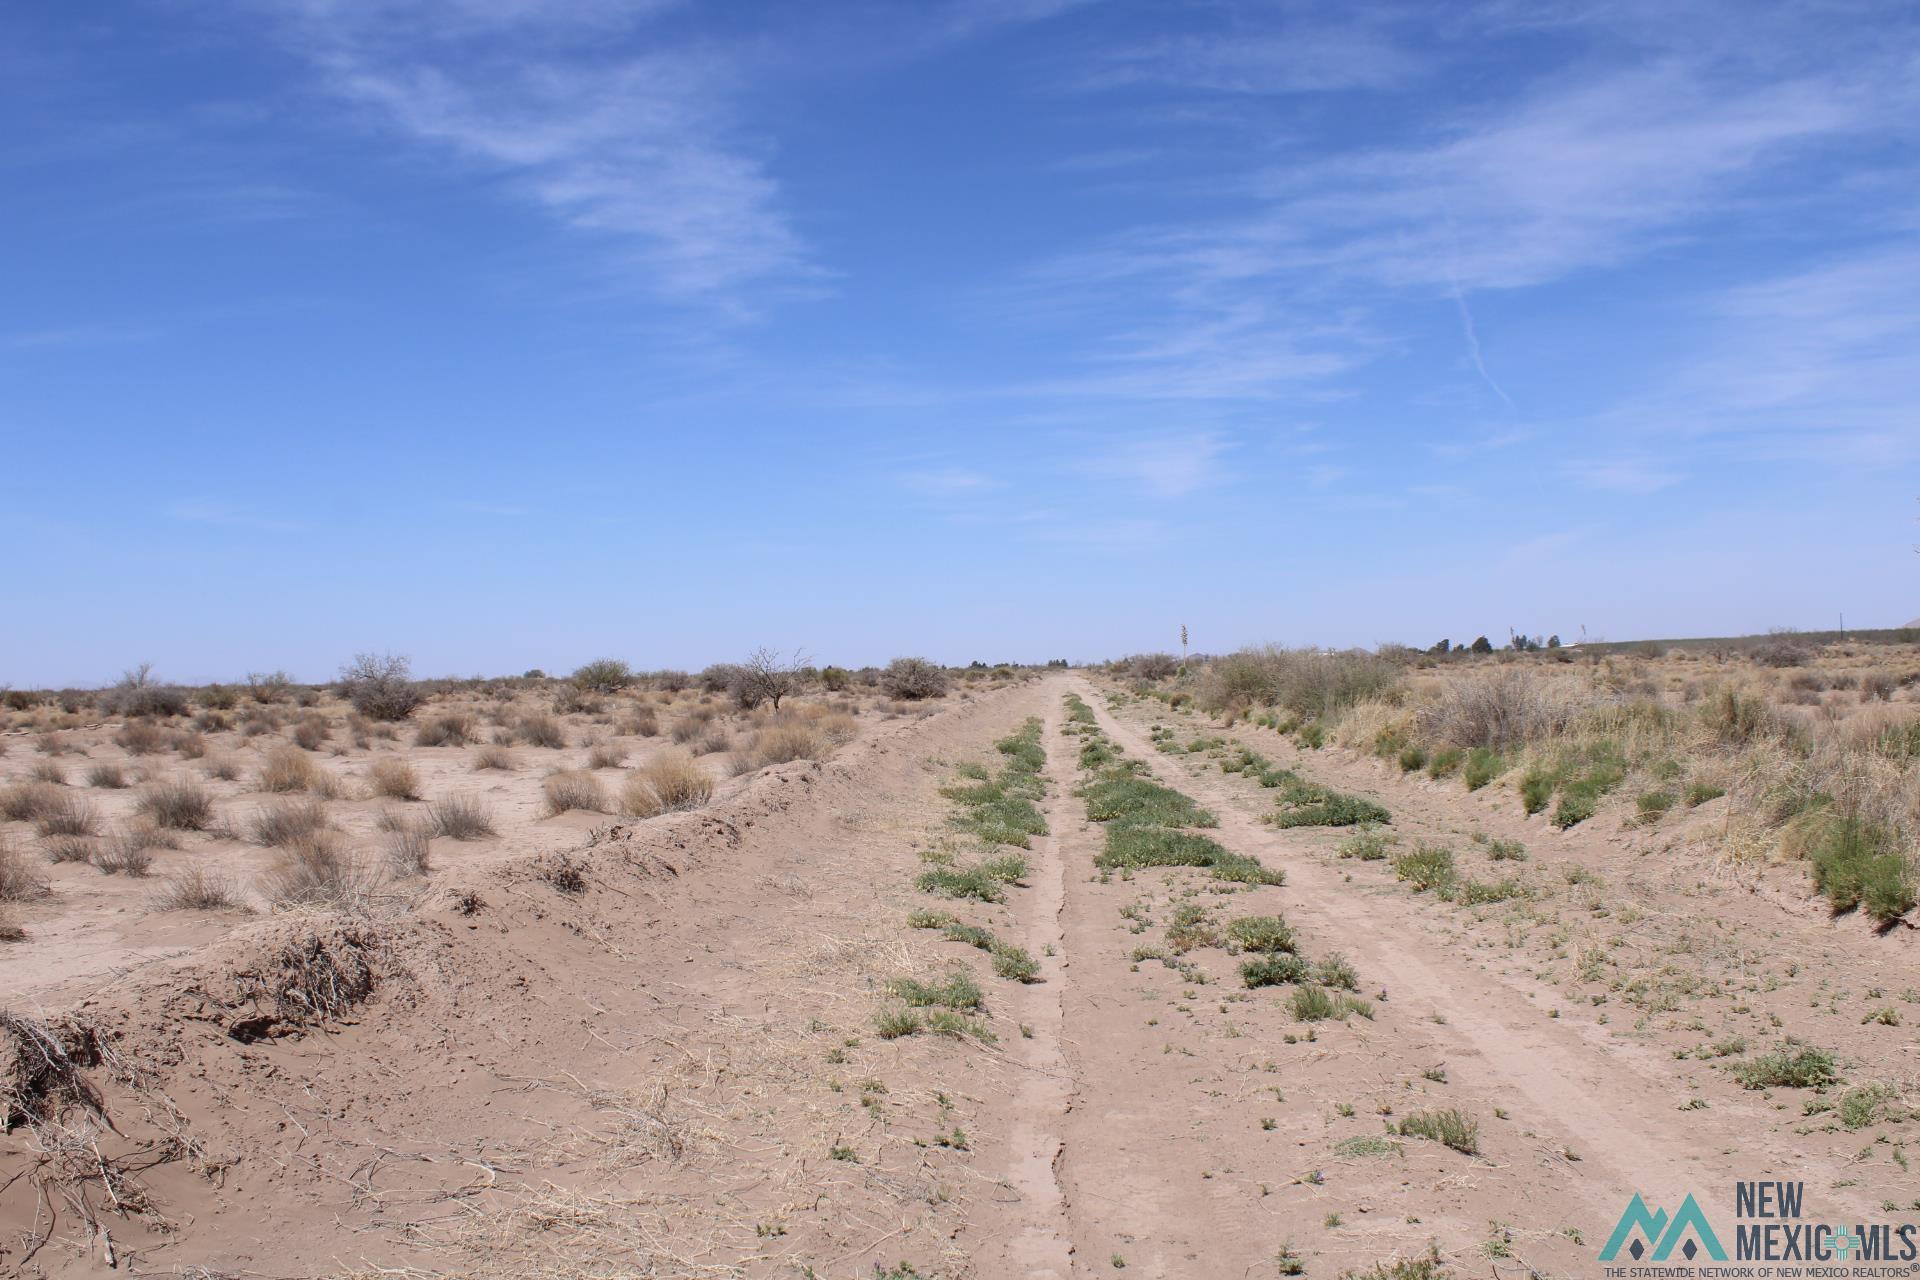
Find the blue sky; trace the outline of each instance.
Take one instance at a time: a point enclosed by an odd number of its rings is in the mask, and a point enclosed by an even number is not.
[[[1117,4],[1056,0],[787,4],[497,0],[21,0],[0,10],[0,423],[9,469],[0,682],[100,684],[138,660],[196,681],[278,666],[317,680],[358,649],[405,651],[423,674],[561,670],[606,652],[645,666],[698,666],[766,643],[836,661],[1092,658],[1173,645],[1183,621],[1207,650],[1261,642],[1368,644],[1523,631],[1618,638],[1905,622],[1920,611],[1920,12],[1905,4]]]

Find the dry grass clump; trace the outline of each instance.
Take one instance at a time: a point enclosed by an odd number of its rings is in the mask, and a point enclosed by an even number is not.
[[[115,736],[115,742],[130,754],[136,756],[156,753],[165,749],[168,744],[168,734],[158,726],[148,721],[133,721],[124,725]]]
[[[157,826],[174,830],[205,830],[213,823],[215,812],[212,797],[198,784],[186,778],[150,784],[142,791],[136,810]]]
[[[307,717],[298,722],[290,732],[290,737],[295,744],[304,750],[315,751],[327,741],[331,734],[330,728],[323,718]]]
[[[1522,669],[1514,668],[1468,676],[1446,684],[1438,700],[1420,709],[1417,719],[1422,734],[1437,743],[1462,749],[1485,748],[1502,752],[1567,731],[1597,700],[1582,697],[1563,680],[1546,678]]]
[[[474,752],[472,768],[476,771],[493,770],[511,771],[518,767],[518,760],[505,745],[495,743],[482,746]]]
[[[368,769],[368,780],[375,796],[408,801],[416,801],[422,798],[418,773],[410,764],[396,757],[386,757],[375,761]]]
[[[207,759],[202,766],[203,771],[211,778],[224,781],[237,781],[241,776],[242,771],[239,762],[230,756],[222,755]]]
[[[328,821],[324,806],[316,800],[282,802],[262,809],[255,814],[247,836],[253,843],[266,847],[283,847],[328,827]]]
[[[27,863],[23,854],[0,834],[0,902],[22,902],[46,896],[51,891],[45,881]]]
[[[0,943],[9,943],[23,941],[27,935],[25,929],[21,926],[6,912],[0,910]]]
[[[268,872],[262,884],[271,903],[282,906],[352,907],[363,903],[374,885],[369,870],[347,850],[336,832],[316,830],[287,846],[273,869]]]
[[[671,732],[671,738],[674,743],[683,745],[691,742],[707,733],[714,720],[715,713],[710,707],[696,706],[688,711],[675,725]]]
[[[92,864],[104,874],[124,874],[131,878],[144,878],[149,872],[153,861],[152,842],[146,837],[149,830],[136,827],[119,833],[105,844],[93,857]]]
[[[515,728],[518,739],[527,745],[553,749],[564,748],[567,744],[563,727],[557,717],[544,713],[532,713],[521,718]]]
[[[497,834],[490,811],[483,801],[468,795],[456,795],[436,802],[430,807],[428,816],[433,835],[464,841],[491,837]]]
[[[831,751],[831,744],[825,734],[808,724],[797,722],[784,722],[770,725],[755,732],[748,745],[736,762],[737,771],[744,772],[801,759],[816,760],[824,758]]]
[[[91,863],[98,850],[97,842],[89,836],[56,836],[43,841],[42,846],[49,861],[55,863]]]
[[[259,775],[260,790],[276,793],[288,793],[308,790],[314,787],[323,772],[306,754],[289,747],[279,747],[269,753]]]
[[[448,746],[463,747],[469,745],[478,734],[474,719],[466,713],[449,712],[436,715],[420,724],[416,730],[415,743],[419,746]]]
[[[172,739],[172,748],[183,759],[190,760],[199,759],[206,754],[206,740],[202,734],[197,732],[175,734]]]
[[[594,769],[619,768],[625,765],[628,753],[625,747],[613,742],[599,741],[591,744],[587,760],[587,768]]]
[[[650,817],[667,812],[701,807],[711,799],[714,782],[686,751],[663,751],[629,774],[621,792],[621,812],[634,817]]]
[[[730,751],[733,745],[732,735],[723,725],[715,724],[692,745],[693,753],[697,755],[715,754]]]
[[[232,910],[242,906],[238,888],[232,879],[203,866],[192,866],[167,877],[154,894],[154,905],[160,910]]]
[[[41,837],[66,836],[91,836],[97,832],[98,821],[91,807],[83,797],[63,792],[44,808],[36,818],[36,828]]]
[[[605,812],[607,805],[606,793],[600,783],[591,773],[584,770],[566,770],[549,775],[543,782],[543,792],[548,817],[570,811]]]
[[[59,803],[63,793],[56,786],[40,779],[13,784],[0,793],[0,816],[9,821],[34,822]]]
[[[31,779],[53,786],[65,786],[67,781],[64,769],[55,761],[51,759],[36,761],[30,770]]]
[[[1280,706],[1303,718],[1322,717],[1362,702],[1390,700],[1402,683],[1402,672],[1396,662],[1360,651],[1329,653],[1308,649],[1294,650],[1270,646],[1242,650],[1215,661],[1201,680],[1198,701],[1203,708],[1214,712],[1258,706]]]
[[[90,766],[87,776],[88,785],[99,789],[123,789],[129,784],[124,767],[116,763],[102,762]]]
[[[431,831],[426,824],[404,823],[392,831],[384,847],[384,856],[389,873],[396,878],[413,878],[427,875],[431,869],[430,847]]]
[[[657,736],[660,731],[657,713],[650,707],[641,707],[627,715],[618,722],[617,731],[623,736],[646,737]]]

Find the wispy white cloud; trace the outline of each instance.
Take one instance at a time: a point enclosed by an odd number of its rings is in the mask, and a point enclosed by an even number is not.
[[[908,490],[934,497],[961,497],[980,495],[998,486],[991,477],[980,471],[959,467],[939,467],[905,472],[898,476],[899,483]]]
[[[1182,498],[1224,480],[1224,472],[1220,464],[1233,445],[1224,435],[1212,431],[1137,437],[1097,444],[1097,455],[1081,464],[1081,470],[1091,475],[1127,483],[1158,499]]]
[[[299,531],[304,527],[301,523],[274,516],[240,505],[202,498],[186,498],[171,502],[162,509],[166,517],[177,522],[262,532],[282,533]]]
[[[570,229],[599,237],[636,277],[664,297],[751,309],[744,296],[749,287],[790,286],[818,275],[768,170],[764,148],[751,142],[735,118],[732,101],[742,87],[742,69],[720,49],[651,39],[636,53],[632,30],[671,5],[595,3],[560,7],[507,0],[436,0],[429,4],[306,2],[287,28],[291,41],[320,71],[327,89],[402,137],[431,146],[500,180]]]
[[[1587,488],[1610,492],[1644,496],[1672,486],[1684,479],[1683,474],[1671,467],[1644,459],[1612,459],[1608,460],[1580,460],[1566,463],[1566,473]]]

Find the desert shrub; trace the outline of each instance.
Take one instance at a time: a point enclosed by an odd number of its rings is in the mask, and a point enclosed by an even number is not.
[[[213,823],[215,811],[212,798],[206,790],[191,780],[177,779],[150,784],[144,788],[137,804],[137,811],[159,827],[176,830],[205,830]]]
[[[534,713],[522,717],[514,727],[518,740],[527,745],[552,749],[565,748],[567,742],[562,724],[553,716],[545,713]]]
[[[142,664],[124,673],[117,685],[99,695],[98,704],[101,712],[109,716],[132,717],[166,717],[186,714],[191,707],[187,692],[179,687],[159,683],[152,677],[151,664]]]
[[[693,744],[692,749],[695,755],[715,754],[730,751],[733,745],[732,734],[723,726],[715,723]]]
[[[829,745],[825,737],[807,724],[797,722],[772,725],[755,732],[745,751],[742,763],[747,769],[755,769],[800,759],[819,760],[828,753]]]
[[[605,791],[598,780],[589,772],[582,770],[568,770],[550,774],[543,782],[542,789],[548,816],[554,816],[568,811],[605,812],[607,807]]]
[[[1656,790],[1641,793],[1636,799],[1636,806],[1640,821],[1649,824],[1655,823],[1669,811],[1677,801],[1678,797],[1672,791]]]
[[[1736,1065],[1730,1069],[1736,1080],[1746,1088],[1754,1090],[1775,1087],[1818,1088],[1833,1084],[1840,1078],[1832,1054],[1813,1046],[1802,1045],[1761,1056]]]
[[[1565,731],[1588,705],[1569,694],[1563,683],[1517,667],[1467,676],[1448,683],[1438,701],[1420,710],[1416,723],[1424,737],[1463,749],[1481,748],[1499,754]]]
[[[409,660],[402,655],[363,653],[341,669],[340,678],[343,693],[356,712],[374,721],[399,721],[408,718],[424,699],[424,694],[412,680]]]
[[[167,734],[162,728],[148,721],[130,721],[115,736],[115,742],[130,754],[138,756],[156,753],[164,749],[167,742]]]
[[[202,767],[205,773],[212,778],[224,781],[237,781],[241,775],[240,763],[230,756],[220,756],[208,759]]]
[[[1812,652],[1810,648],[1787,637],[1773,637],[1753,647],[1749,652],[1754,661],[1759,665],[1776,668],[1792,668],[1805,666],[1811,660]]]
[[[42,840],[42,846],[48,861],[55,863],[91,863],[99,849],[97,843],[93,838],[85,836],[56,836]]]
[[[1744,745],[1765,737],[1784,735],[1784,727],[1777,713],[1761,697],[1745,694],[1729,686],[1723,686],[1702,702],[1699,714],[1706,727],[1720,742],[1730,745]]]
[[[651,679],[655,686],[661,690],[670,693],[675,693],[685,690],[694,682],[694,677],[687,672],[675,669],[662,669],[652,674]]]
[[[89,836],[97,833],[98,821],[91,807],[83,797],[70,793],[62,792],[37,815],[36,828],[41,837],[64,836]]]
[[[1688,786],[1683,797],[1687,807],[1693,808],[1726,795],[1724,788],[1705,783],[1695,783]]]
[[[443,712],[423,720],[417,727],[415,733],[415,745],[425,747],[448,746],[463,747],[473,741],[477,732],[472,716],[462,712]]]
[[[1245,987],[1252,989],[1305,982],[1310,974],[1307,963],[1298,955],[1283,952],[1261,955],[1240,964],[1240,976]]]
[[[972,977],[964,972],[955,972],[935,981],[926,981],[910,978],[895,979],[888,983],[889,993],[911,1008],[939,1007],[956,1010],[978,1010],[984,1002],[984,994]]]
[[[1529,856],[1523,843],[1517,840],[1487,837],[1482,835],[1475,835],[1474,840],[1485,848],[1490,859],[1497,861],[1526,861]]]
[[[236,690],[226,685],[215,683],[207,686],[198,691],[195,700],[203,707],[210,711],[219,712],[229,711],[237,705],[238,695]]]
[[[22,902],[45,896],[49,891],[46,881],[30,866],[19,849],[0,835],[0,902]]]
[[[730,689],[736,677],[736,668],[734,664],[716,663],[704,668],[694,680],[702,693],[713,694],[725,692]]]
[[[588,743],[589,748],[586,765],[590,769],[607,769],[624,767],[628,752],[625,747],[617,743],[605,740]]]
[[[618,723],[618,732],[625,736],[648,737],[657,736],[660,732],[657,714],[651,707],[642,707],[630,713]]]
[[[375,796],[406,801],[415,801],[421,798],[420,780],[417,771],[407,762],[396,757],[385,757],[375,761],[369,766],[367,774],[369,785]]]
[[[1815,818],[1816,834],[1808,851],[1815,889],[1825,895],[1836,913],[1860,908],[1874,919],[1886,923],[1903,916],[1917,904],[1914,868],[1889,832],[1860,818],[1822,813]]]
[[[905,701],[914,701],[942,697],[948,690],[948,677],[944,669],[923,658],[913,657],[903,657],[892,660],[880,675],[880,687],[889,697]]]
[[[52,759],[44,759],[35,762],[30,771],[31,778],[39,782],[58,787],[64,787],[67,781],[64,769],[58,762]]]
[[[1227,937],[1243,951],[1266,953],[1295,952],[1296,939],[1290,927],[1280,916],[1245,916],[1231,921],[1226,928]]]
[[[839,667],[830,665],[821,669],[820,678],[823,687],[829,692],[840,692],[845,690],[852,680],[849,671]]]
[[[612,658],[604,658],[589,662],[576,669],[572,676],[572,683],[581,690],[594,693],[609,694],[622,690],[633,682],[635,676],[626,662]]]
[[[191,760],[203,757],[206,752],[206,740],[200,732],[180,732],[172,736],[172,748],[183,759]]]
[[[1412,852],[1395,857],[1392,864],[1396,877],[1409,883],[1416,893],[1452,883],[1457,876],[1451,849],[1422,844]]]
[[[662,751],[628,775],[620,796],[622,812],[633,817],[651,817],[661,813],[701,807],[711,799],[714,780],[684,751]]]
[[[1386,659],[1360,651],[1327,653],[1316,650],[1294,650],[1272,647],[1245,649],[1216,660],[1201,678],[1199,704],[1207,710],[1220,711],[1231,707],[1282,706],[1300,718],[1324,716],[1365,701],[1386,700],[1397,692],[1403,678],[1400,666]]]
[[[40,816],[58,804],[62,795],[58,786],[41,780],[32,780],[13,784],[0,791],[0,816],[10,821],[30,822],[38,820]]]
[[[1426,764],[1426,770],[1430,778],[1438,780],[1461,770],[1466,756],[1465,752],[1458,748],[1447,747],[1436,750]]]
[[[271,705],[284,700],[289,693],[292,683],[290,676],[284,671],[275,670],[268,672],[249,672],[246,677],[249,693],[254,702],[261,705]]]
[[[284,848],[277,863],[266,875],[263,886],[269,900],[278,906],[351,907],[364,901],[372,886],[372,878],[365,867],[347,850],[335,831],[314,831]]]
[[[248,837],[252,842],[267,847],[280,847],[325,828],[328,821],[323,805],[316,800],[281,802],[259,809],[249,825]]]
[[[1309,826],[1330,826],[1383,825],[1391,822],[1390,812],[1376,803],[1361,797],[1339,792],[1292,777],[1282,782],[1276,812],[1265,816],[1265,820],[1282,829]]]
[[[1368,827],[1343,840],[1338,847],[1338,856],[1344,859],[1349,858],[1365,861],[1378,861],[1387,859],[1393,839],[1378,830]]]
[[[241,905],[239,890],[230,878],[203,866],[195,866],[183,869],[164,880],[154,896],[155,903],[160,909],[191,910],[231,910]]]
[[[309,717],[302,720],[295,725],[290,735],[294,743],[301,748],[308,751],[315,751],[329,739],[331,731],[325,720],[317,717]]]
[[[1334,953],[1315,963],[1313,967],[1313,978],[1323,986],[1338,990],[1357,991],[1359,984],[1358,973],[1342,954]]]
[[[323,771],[305,754],[290,747],[279,747],[270,752],[260,771],[259,784],[261,790],[276,793],[287,793],[308,790],[314,787]]]
[[[1350,1016],[1357,1015],[1371,1020],[1373,1014],[1372,1003],[1342,992],[1330,992],[1321,987],[1297,985],[1289,1001],[1290,1011],[1297,1020],[1311,1022],[1325,1020],[1345,1021]]]
[[[456,795],[436,802],[430,806],[428,816],[433,835],[460,840],[472,840],[491,837],[496,834],[490,811],[484,802],[475,797],[464,795]]]
[[[1415,1137],[1437,1142],[1464,1154],[1477,1155],[1479,1131],[1477,1123],[1456,1108],[1426,1112],[1417,1112],[1404,1117],[1394,1128],[1399,1136]]]
[[[1144,680],[1161,680],[1170,678],[1178,673],[1180,662],[1170,654],[1157,652],[1130,656],[1124,660],[1131,673]]]
[[[431,832],[426,824],[404,823],[390,833],[383,847],[384,860],[390,874],[397,878],[411,878],[427,875],[431,868],[430,846]]]
[[[506,746],[498,744],[490,744],[479,747],[473,754],[473,766],[474,771],[493,770],[511,771],[518,767],[517,759]]]
[[[137,829],[119,833],[95,853],[91,863],[103,874],[124,874],[131,878],[143,878],[149,874],[153,860],[151,846]]]

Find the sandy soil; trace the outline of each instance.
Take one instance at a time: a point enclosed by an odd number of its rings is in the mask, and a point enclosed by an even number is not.
[[[111,1128],[44,1074],[35,1108],[62,1123],[17,1126],[0,1140],[0,1269],[31,1275],[135,1274],[693,1276],[1265,1276],[1326,1275],[1431,1250],[1462,1274],[1597,1274],[1596,1251],[1630,1196],[1728,1195],[1734,1177],[1795,1176],[1823,1215],[1870,1218],[1920,1198],[1905,1157],[1913,1124],[1888,1118],[1848,1130],[1797,1090],[1746,1091],[1705,1048],[1739,1034],[1755,1054],[1794,1034],[1834,1051],[1851,1086],[1880,1082],[1912,1098],[1917,1066],[1912,1027],[1862,1019],[1883,1005],[1918,1015],[1913,942],[1826,920],[1799,892],[1709,875],[1624,831],[1580,828],[1562,837],[1511,812],[1325,751],[1296,762],[1311,778],[1382,797],[1401,840],[1444,839],[1472,866],[1471,831],[1525,840],[1528,898],[1461,908],[1397,883],[1387,863],[1340,859],[1340,832],[1265,826],[1273,795],[1202,755],[1165,756],[1147,738],[1155,721],[1198,733],[1202,723],[1071,675],[955,701],[928,717],[875,723],[827,762],[785,764],[730,783],[707,809],[637,822],[527,823],[485,857],[447,863],[400,908],[359,921],[297,912],[140,935],[143,948],[5,1002],[60,1035]],[[1040,982],[995,978],[984,953],[905,922],[934,901],[914,888],[921,855],[952,840],[942,788],[1030,715],[1044,720],[1049,835],[1034,839],[1023,884],[961,913],[1039,960]],[[1184,868],[1101,875],[1061,699],[1077,690],[1126,753],[1219,815],[1218,840],[1288,874],[1285,885],[1247,887]],[[1284,912],[1309,958],[1345,955],[1374,1016],[1302,1023],[1282,987],[1246,991],[1220,945],[1146,959],[1181,906],[1213,919]],[[875,1035],[889,980],[960,970],[976,977],[992,1038]],[[1478,1155],[1385,1131],[1410,1112],[1457,1107],[1480,1124]],[[1242,728],[1247,744],[1286,764],[1297,760],[1273,734]]]

